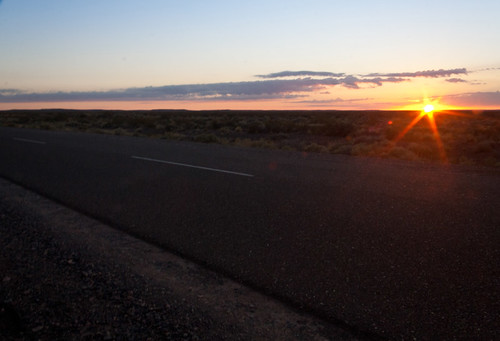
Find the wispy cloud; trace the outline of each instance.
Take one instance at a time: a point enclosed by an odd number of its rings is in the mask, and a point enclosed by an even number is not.
[[[15,89],[0,89],[0,95],[6,95],[6,96],[18,94],[19,92],[19,90]]]
[[[296,77],[308,76],[311,77],[342,77],[346,74],[342,73],[336,73],[319,71],[283,71],[281,72],[273,73],[262,75],[256,75],[256,77],[260,78],[264,78],[268,79],[273,78]]]
[[[460,78],[449,78],[451,79],[446,79],[447,82],[454,83],[468,83],[467,81]]]
[[[412,78],[417,77],[433,78],[448,77],[459,74],[467,75],[467,71],[466,68],[458,68],[456,69],[450,69],[446,70],[442,69],[436,70],[429,70],[413,72],[388,73],[374,73],[366,75],[368,77],[374,77],[378,76],[387,77],[408,77]]]
[[[365,78],[360,78],[353,76],[348,76],[343,78],[341,84],[345,87],[352,89],[359,89],[361,84],[371,84],[377,86],[381,86],[385,83],[398,83],[402,82],[409,81],[408,79],[397,77],[387,77]]]

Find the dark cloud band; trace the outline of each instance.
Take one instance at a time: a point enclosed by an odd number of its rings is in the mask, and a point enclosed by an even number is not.
[[[381,86],[385,83],[397,83],[410,81],[412,77],[443,77],[456,74],[467,74],[466,69],[456,69],[452,70],[446,70],[410,72],[383,74],[375,73],[368,75],[347,75],[340,73],[305,71],[285,71],[257,77],[267,79],[256,81],[177,85],[171,85],[155,87],[132,88],[97,92],[62,92],[40,93],[29,93],[13,89],[0,89],[0,102],[43,102],[66,101],[97,101],[176,100],[180,101],[195,100],[250,100],[303,97],[305,94],[326,89],[333,86],[340,86],[351,89],[358,89],[364,87]],[[458,82],[454,77],[447,81]]]

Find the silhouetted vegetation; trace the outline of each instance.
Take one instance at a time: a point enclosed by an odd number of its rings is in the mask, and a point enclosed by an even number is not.
[[[0,112],[0,126],[69,131],[75,131],[193,141],[197,142],[229,144],[241,146],[326,153],[382,157],[500,167],[500,111],[485,111],[480,113],[469,111],[438,113],[434,115],[443,147],[441,152],[426,117],[421,120],[401,138],[396,141],[399,135],[419,113],[408,111],[225,111],[155,110],[149,111],[70,110],[13,110]]]

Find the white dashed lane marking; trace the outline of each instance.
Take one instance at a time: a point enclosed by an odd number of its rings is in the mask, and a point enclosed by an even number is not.
[[[209,171],[224,173],[242,176],[249,177],[253,177],[253,175],[245,173],[238,172],[220,169],[206,167],[200,166],[181,163],[162,160],[155,159],[144,157],[136,156],[132,156],[133,159],[137,159],[141,160],[154,162],[172,165],[192,168],[204,170]]]
[[[28,139],[20,138],[13,138],[13,140],[24,142],[38,144],[46,144],[46,142],[42,141]]]

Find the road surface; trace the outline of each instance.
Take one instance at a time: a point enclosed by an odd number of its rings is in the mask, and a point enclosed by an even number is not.
[[[77,210],[211,268],[352,330],[388,338],[448,339],[453,338],[496,339],[499,335],[500,239],[500,171],[493,169],[487,170],[330,155],[285,152],[115,136],[0,128],[0,175]]]

